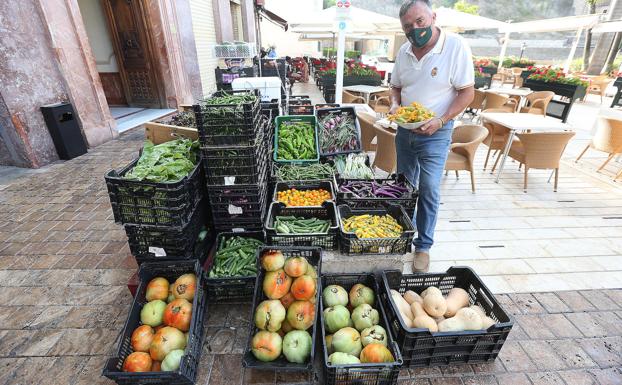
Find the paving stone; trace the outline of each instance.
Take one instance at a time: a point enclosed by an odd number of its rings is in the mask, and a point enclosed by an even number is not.
[[[32,384],[39,383],[39,379],[42,377],[42,373],[47,373],[53,366],[57,358],[55,357],[29,357],[13,374],[13,376],[10,382],[15,385],[22,384]]]
[[[457,377],[441,377],[437,378],[430,378],[430,381],[431,385],[463,385],[463,382],[461,378]]]
[[[12,384],[15,372],[20,369],[27,359],[25,358],[0,358],[0,384]]]
[[[567,367],[562,359],[560,358],[546,341],[541,341],[529,340],[527,341],[521,341],[520,344],[539,370],[557,370],[564,369]]]
[[[209,352],[216,355],[221,354],[231,353],[236,333],[235,330],[223,327],[219,328],[213,328],[211,327],[207,329],[206,340],[207,347]]]
[[[55,265],[61,258],[62,260],[62,256],[56,255],[41,255],[36,257],[35,261],[31,264],[30,268],[33,269],[48,269]]]
[[[64,335],[64,330],[55,330],[39,330],[30,337],[32,338],[13,351],[16,356],[45,356],[48,352],[59,340]]]
[[[430,379],[420,378],[418,379],[412,379],[398,380],[398,385],[430,385]]]
[[[567,385],[593,385],[597,384],[595,378],[586,370],[574,370],[570,371],[561,371],[557,374],[564,380]]]
[[[219,355],[214,355],[214,359],[209,380],[209,385],[238,385],[242,383],[243,373],[241,366],[242,355],[222,354]]]
[[[541,316],[541,320],[546,326],[556,337],[561,338],[580,338],[582,334],[566,317],[564,314],[546,314]]]
[[[534,298],[537,299],[547,312],[552,313],[561,313],[566,312],[571,310],[555,293],[534,293]]]
[[[602,328],[606,331],[606,335],[609,336],[622,335],[622,318],[618,317],[615,313],[610,311],[604,312],[591,312],[590,315],[595,322]]]
[[[622,368],[618,367],[602,369],[599,370],[597,369],[590,370],[590,373],[595,376],[597,380],[600,385],[619,385],[622,381]]]
[[[597,365],[583,349],[573,340],[551,340],[546,341],[562,360],[564,360],[566,364],[569,368],[583,368],[596,367]]]
[[[600,338],[580,339],[578,342],[582,349],[587,352],[592,359],[602,368],[612,367],[617,365],[622,366],[622,337],[606,337],[604,338]]]
[[[622,289],[609,289],[607,290],[603,290],[604,293],[615,302],[618,306],[622,307]]]
[[[497,358],[501,359],[504,366],[508,372],[525,371],[535,371],[537,368],[518,342],[514,341],[507,341],[503,346]]]
[[[581,295],[585,298],[599,310],[601,311],[610,310],[617,310],[621,309],[621,306],[607,296],[605,292],[600,290],[590,290],[588,291],[580,291]]]
[[[209,377],[211,370],[213,362],[213,355],[205,353],[205,351],[203,351],[198,367],[197,372],[197,376],[196,385],[209,385]]]
[[[277,371],[276,376],[276,384],[293,384],[291,385],[298,384],[309,384],[313,380],[309,374],[298,372],[291,372]]]
[[[491,362],[482,363],[476,364],[471,364],[472,371],[476,374],[482,374],[501,373],[505,373],[506,371],[500,359],[496,359],[495,361]]]
[[[532,384],[526,374],[520,373],[508,373],[504,374],[496,374],[495,377],[500,385],[510,384],[513,385],[530,385]]]
[[[45,309],[39,314],[39,316],[30,323],[29,328],[33,329],[50,328],[57,328],[63,321],[67,317],[68,313],[72,308],[68,306],[45,306],[41,309]]]
[[[21,348],[37,331],[25,330],[12,330],[10,331],[0,331],[0,356],[5,357],[15,357],[15,350]]]
[[[497,379],[492,375],[481,375],[479,376],[470,376],[462,377],[462,382],[463,380],[464,385],[498,385]]]
[[[557,294],[570,308],[572,312],[594,311],[597,309],[591,303],[578,292],[574,291],[564,291]]]
[[[74,380],[74,385],[111,385],[116,384],[111,380],[110,380],[105,377],[101,376],[102,370],[108,357],[97,356],[89,358],[85,364]]]
[[[526,315],[517,315],[516,318],[523,331],[532,339],[546,339],[555,337],[555,335],[548,329],[547,325],[543,320],[539,314],[530,314]]]
[[[523,313],[522,312],[519,308],[509,296],[505,294],[497,294],[499,295],[495,295],[496,300],[497,300],[503,309],[510,314],[514,315],[519,314]]]
[[[18,306],[14,308],[11,317],[7,319],[1,324],[3,329],[25,329],[44,311],[44,307],[26,306]]]
[[[422,368],[418,368],[410,369],[411,377],[416,377],[420,376],[429,377],[434,377],[441,376],[441,371],[440,367],[420,367]]]
[[[527,374],[530,379],[534,385],[564,385],[564,381],[560,378],[558,374],[554,372],[540,372],[536,373],[529,373]]]
[[[508,340],[520,340],[529,339],[529,337],[517,322],[515,322],[512,328],[508,337]]]
[[[245,369],[244,372],[243,383],[246,384],[263,385],[274,384],[276,380],[276,375],[274,371],[265,371],[253,369]]]
[[[532,294],[510,294],[509,296],[520,310],[524,314],[538,314],[546,312],[544,309]]]
[[[601,337],[607,335],[607,331],[605,327],[600,323],[598,319],[592,317],[592,313],[569,313],[565,315],[581,332],[585,337]]]

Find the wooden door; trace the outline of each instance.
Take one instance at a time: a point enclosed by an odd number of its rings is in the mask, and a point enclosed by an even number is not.
[[[119,70],[127,102],[129,106],[159,108],[164,107],[164,101],[159,84],[151,48],[149,32],[147,28],[148,24],[141,0],[101,0],[105,11],[116,55],[118,59]]]

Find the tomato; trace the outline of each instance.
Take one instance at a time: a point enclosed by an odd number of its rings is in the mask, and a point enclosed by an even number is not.
[[[147,301],[158,300],[166,300],[168,296],[169,282],[164,278],[160,277],[156,277],[149,282],[146,288],[146,294],[145,294]]]
[[[192,304],[185,299],[177,299],[168,304],[164,312],[163,319],[163,323],[168,326],[174,327],[184,332],[188,331],[190,327],[190,323],[192,314]]]
[[[189,301],[193,300],[196,288],[196,278],[195,274],[189,273],[191,274],[185,274],[181,276],[175,281],[173,290],[173,294],[176,298],[181,299],[179,298],[185,299]],[[167,291],[168,294],[168,288]]]
[[[151,345],[149,354],[150,354],[152,360],[162,361],[166,356],[170,352],[177,349],[184,349],[186,345],[186,339],[183,333],[179,330],[175,328],[166,326],[157,332]]]
[[[131,342],[132,348],[135,352],[148,352],[151,344],[153,340],[155,333],[154,329],[148,325],[142,325],[135,329],[132,334],[131,338]]]
[[[147,372],[151,370],[152,364],[152,359],[149,353],[141,352],[133,352],[125,359],[123,365],[122,370],[125,372]]]

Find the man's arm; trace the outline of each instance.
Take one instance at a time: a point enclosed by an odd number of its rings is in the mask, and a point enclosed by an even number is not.
[[[452,119],[462,112],[472,101],[474,97],[474,85],[459,90],[457,90],[457,94],[447,112],[443,116],[432,119],[432,120],[418,129],[412,130],[415,132],[426,135],[431,135],[433,134],[442,127],[441,120],[445,123]]]
[[[395,114],[398,108],[400,107],[401,103],[401,87],[398,87],[392,86],[390,96],[391,94],[391,105],[389,113],[391,114]]]

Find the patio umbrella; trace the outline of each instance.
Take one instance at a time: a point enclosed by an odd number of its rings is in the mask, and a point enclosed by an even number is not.
[[[470,14],[444,7],[440,7],[433,10],[436,14],[436,25],[440,27],[455,31],[477,30],[484,29],[498,29],[503,28],[509,24],[493,19],[477,15]],[[384,28],[380,28],[375,32],[380,33],[386,32],[399,33],[402,33],[402,28],[398,18],[393,25],[383,24]]]
[[[350,9],[350,20],[348,33],[366,33],[375,32],[382,29],[389,29],[400,25],[399,19],[352,6]],[[333,6],[311,14],[300,15],[300,19],[296,20],[290,20],[289,24],[293,32],[306,33],[338,32],[335,21],[336,17],[337,7]]]

